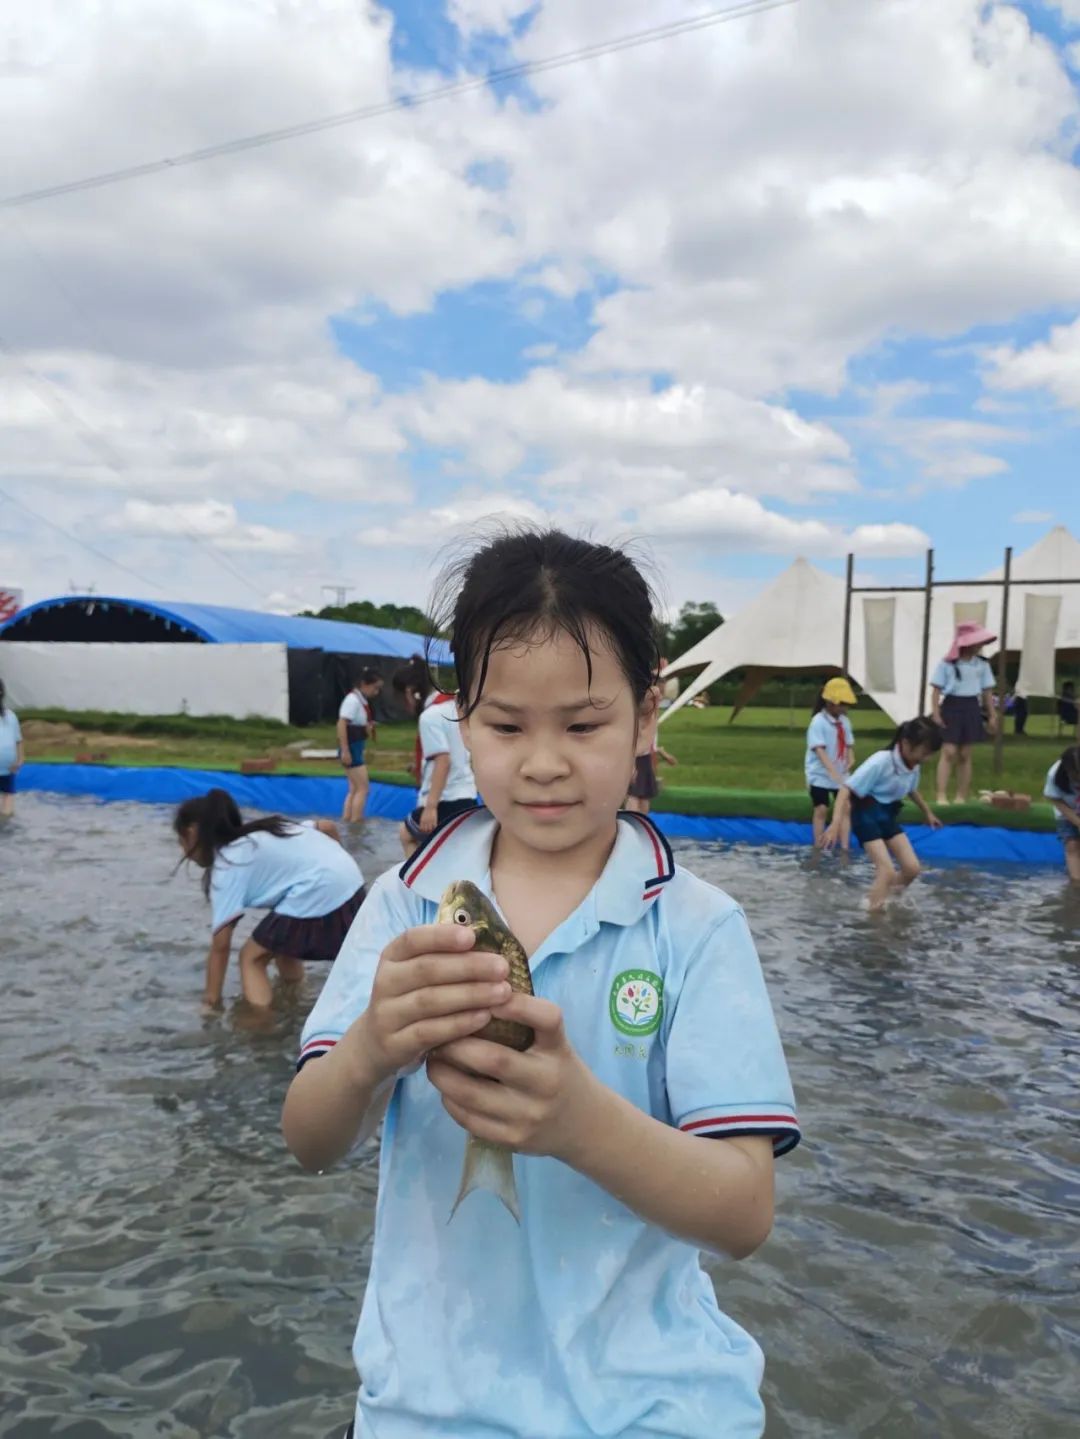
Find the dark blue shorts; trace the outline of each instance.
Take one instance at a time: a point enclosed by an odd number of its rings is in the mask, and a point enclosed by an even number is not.
[[[873,840],[887,841],[904,832],[897,819],[902,805],[901,800],[886,804],[872,798],[860,799],[853,796],[852,815],[852,830],[862,846]]]
[[[812,804],[815,808],[820,807],[829,807],[836,798],[838,791],[834,788],[829,788],[813,785],[809,785],[809,793]]]
[[[0,794],[14,794],[16,790],[16,778],[14,774],[8,774],[6,775],[0,775]]]
[[[350,741],[348,747],[350,759],[348,764],[342,761],[344,767],[348,769],[365,765],[365,759],[366,741]]]
[[[1064,819],[1059,817],[1056,826],[1058,837],[1064,846],[1072,843],[1080,843],[1080,830]],[[0,780],[0,792],[4,781]]]

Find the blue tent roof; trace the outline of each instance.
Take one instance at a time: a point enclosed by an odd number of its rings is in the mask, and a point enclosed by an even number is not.
[[[452,665],[452,655],[447,643],[404,631],[318,618],[286,616],[243,609],[184,602],[154,602],[113,596],[87,595],[58,597],[29,605],[0,627],[0,639],[13,638],[13,633],[35,613],[58,608],[84,609],[89,605],[104,613],[114,606],[158,617],[191,633],[193,638],[209,643],[282,643],[293,649],[319,650],[334,653],[406,659],[419,652],[425,652],[433,664]]]

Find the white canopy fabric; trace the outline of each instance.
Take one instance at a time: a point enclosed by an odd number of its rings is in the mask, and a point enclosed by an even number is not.
[[[841,672],[845,583],[799,558],[747,606],[666,668],[665,677],[703,664],[705,668],[661,717],[662,723],[700,692],[734,669],[751,671],[746,689],[751,693],[770,672]],[[1014,654],[1026,643],[1028,655],[1022,662],[1022,682],[1030,694],[1053,693],[1053,669],[1046,652],[1080,651],[1080,584],[1023,588],[1025,578],[1080,580],[1080,543],[1061,525],[1013,560],[1007,647]],[[897,723],[925,711],[928,699],[918,693],[921,667],[924,600],[920,593],[852,596],[849,668],[850,675]],[[950,646],[957,621],[976,618],[996,633],[1000,630],[1002,590],[975,582],[970,586],[935,589],[931,613],[929,673]],[[981,578],[1001,579],[1001,565]],[[1059,598],[1057,606],[1044,601]],[[991,657],[997,646],[986,648]]]

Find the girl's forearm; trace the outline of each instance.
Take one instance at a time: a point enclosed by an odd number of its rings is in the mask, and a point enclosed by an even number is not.
[[[709,1139],[688,1134],[658,1121],[596,1080],[599,1094],[592,1102],[595,1110],[578,1138],[576,1152],[561,1157],[647,1221],[703,1248],[743,1259],[766,1239],[773,1220],[773,1185],[771,1139]]]
[[[220,1004],[230,956],[230,947],[212,943],[207,955],[205,976],[204,997],[210,1004]]]
[[[834,805],[832,822],[835,826],[842,824],[848,817],[851,805],[851,792],[842,781]]]
[[[316,1172],[332,1166],[361,1140],[373,1134],[385,1111],[396,1077],[380,1079],[369,1071],[364,1061],[362,1021],[356,1022],[330,1052],[308,1061],[294,1078],[287,1093],[282,1114],[282,1129],[287,1146],[303,1167]]]

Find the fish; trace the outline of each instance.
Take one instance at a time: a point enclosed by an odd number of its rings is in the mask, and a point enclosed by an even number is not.
[[[492,904],[476,885],[468,881],[455,881],[445,889],[438,908],[437,922],[469,926],[475,931],[475,951],[502,955],[509,964],[509,982],[513,991],[530,995],[534,993],[528,960],[523,947],[502,921]],[[495,1194],[519,1223],[521,1216],[513,1165],[513,1152],[504,1146],[480,1140],[469,1134],[466,1142],[461,1184],[450,1215],[451,1220],[464,1199],[475,1189],[485,1188]],[[494,1016],[475,1035],[524,1053],[532,1044],[535,1036],[533,1029],[519,1022]]]

